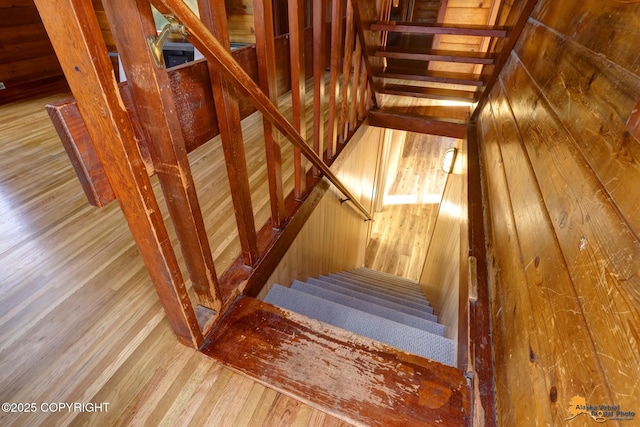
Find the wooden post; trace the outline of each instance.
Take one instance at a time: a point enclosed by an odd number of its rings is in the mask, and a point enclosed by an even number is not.
[[[208,63],[209,70],[216,112],[229,181],[244,262],[247,265],[254,265],[259,256],[256,233],[245,153],[242,135],[241,123],[236,91],[220,74],[212,63]],[[224,0],[198,0],[198,4],[201,21],[219,41],[229,53],[230,49]]]
[[[324,114],[325,92],[325,70],[326,60],[325,55],[326,47],[326,12],[324,0],[313,0],[313,62],[314,94],[313,147],[316,154],[322,158],[322,154],[324,149]],[[319,170],[316,168],[313,169],[314,176],[319,176]]]
[[[296,129],[304,141],[306,141],[306,117],[305,98],[306,86],[304,28],[304,0],[291,0],[288,2],[289,24],[290,60],[291,79],[292,111],[293,125]],[[306,192],[306,167],[299,149],[295,147],[294,152],[294,196],[298,199],[302,199]]]
[[[181,342],[197,348],[204,342],[172,247],[135,138],[133,128],[120,96],[105,43],[91,2],[79,0],[36,0],[35,2],[51,40],[90,136],[95,143],[96,150],[122,209],[136,243],[157,291],[171,326]]]
[[[335,156],[337,149],[337,139],[339,118],[336,113],[340,110],[336,106],[337,98],[339,73],[340,69],[342,37],[342,0],[332,0],[331,45],[330,72],[330,76],[328,116],[328,141],[327,154],[330,159]]]
[[[253,0],[254,24],[256,39],[256,49],[258,64],[259,83],[262,90],[274,106],[278,106],[275,53],[273,18],[273,5],[272,0]],[[273,226],[279,228],[283,225],[285,218],[284,200],[282,182],[282,164],[280,138],[270,121],[265,117],[263,117],[264,138],[266,151],[267,169],[270,195],[271,215]]]
[[[167,73],[158,69],[146,43],[146,36],[156,36],[156,29],[149,3],[143,0],[135,2],[123,2],[115,5],[113,1],[103,1],[104,7],[135,102],[136,108],[165,198],[183,253],[199,303],[218,312],[222,305],[215,269],[190,167],[186,149]]]

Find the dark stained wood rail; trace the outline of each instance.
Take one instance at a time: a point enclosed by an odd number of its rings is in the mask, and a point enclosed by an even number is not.
[[[204,354],[282,392],[295,395],[310,404],[355,424],[382,427],[402,425],[409,426],[470,426],[470,396],[466,379],[461,371],[395,349],[374,341],[253,299],[245,297],[240,299],[231,309],[201,349]]]

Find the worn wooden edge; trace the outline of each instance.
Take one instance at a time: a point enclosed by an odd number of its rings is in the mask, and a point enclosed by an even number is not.
[[[477,373],[480,405],[485,415],[484,420],[485,426],[496,426],[495,409],[495,390],[493,380],[493,362],[490,313],[490,302],[486,248],[485,244],[486,240],[484,228],[484,213],[482,187],[482,177],[480,163],[479,143],[476,124],[472,124],[468,128],[468,198],[469,255],[477,258],[477,300],[469,305],[469,314],[470,342],[473,367],[470,368]]]
[[[382,110],[371,110],[369,113],[369,125],[374,126],[407,131],[462,139],[467,135],[467,121],[452,119],[388,112]]]
[[[470,425],[470,391],[466,379],[460,370],[404,352],[375,341],[248,297],[244,297],[237,300],[199,350],[214,360],[265,385],[355,425],[378,426],[402,425],[413,426]]]

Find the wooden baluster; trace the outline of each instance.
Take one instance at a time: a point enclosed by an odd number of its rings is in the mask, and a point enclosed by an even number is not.
[[[353,10],[351,0],[347,0],[346,11],[346,24],[345,47],[343,67],[343,85],[339,127],[341,142],[346,141],[348,133],[347,111],[349,104],[349,84],[351,76],[352,60],[354,44],[354,27]]]
[[[332,5],[331,40],[330,75],[328,118],[328,141],[327,154],[330,159],[335,156],[337,149],[338,120],[337,113],[340,109],[336,107],[338,87],[338,82],[340,71],[340,62],[342,55],[341,49],[342,41],[342,0],[333,0]]]
[[[368,78],[367,74],[368,74],[365,62],[365,54],[362,57],[362,62],[361,66],[362,74],[361,78],[360,95],[358,113],[359,119],[363,121],[366,117],[367,111],[366,104],[366,100],[368,89]]]
[[[213,64],[209,63],[209,70],[216,112],[229,181],[244,262],[247,266],[255,264],[259,256],[249,183],[238,102],[238,96],[235,89],[227,80],[222,77]],[[226,50],[230,51],[225,5],[224,0],[198,0],[201,21],[219,41]]]
[[[222,303],[208,239],[197,196],[179,120],[166,70],[159,70],[147,46],[146,37],[156,35],[156,29],[150,6],[146,1],[128,2],[116,5],[111,1],[103,1],[104,7],[135,102],[136,107],[160,183],[165,196],[166,203],[178,237],[196,295],[200,304],[216,311],[220,310]]]
[[[253,0],[254,22],[256,41],[256,51],[258,62],[259,85],[262,90],[274,106],[278,108],[278,97],[277,90],[273,14],[273,7],[272,0]],[[263,117],[264,140],[265,142],[272,222],[274,227],[280,228],[285,220],[284,200],[282,182],[282,165],[280,136],[268,119]]]
[[[361,73],[361,65],[363,61],[361,47],[359,39],[356,39],[356,45],[354,57],[354,76],[352,88],[352,93],[350,111],[350,118],[348,126],[348,131],[353,132],[356,128],[358,119],[357,110],[357,102],[359,99],[359,92]]]
[[[132,124],[120,96],[105,43],[91,3],[81,0],[36,0],[35,2],[77,103],[88,132],[95,144],[96,151],[122,209],[138,248],[157,291],[172,328],[182,343],[198,348],[204,341],[192,306],[149,178],[137,144]]]
[[[324,0],[313,0],[313,49],[314,101],[314,117],[313,124],[314,128],[313,141],[313,147],[315,152],[321,159],[324,148],[324,114],[325,96],[326,34],[326,12]],[[319,170],[314,166],[313,173],[316,177],[320,175]]]
[[[375,56],[375,52],[380,48],[380,39],[377,31],[371,31],[371,26],[379,17],[380,11],[376,9],[376,3],[368,0],[352,0],[356,30],[361,44],[361,48],[364,53],[364,63],[367,70],[367,78],[371,84],[371,101],[373,105],[378,106],[379,102],[376,91],[381,85],[381,79],[377,76],[385,66],[384,58]]]
[[[304,21],[305,16],[304,11],[304,0],[288,0],[290,59],[291,79],[292,111],[293,125],[300,135],[302,139],[306,141],[305,95],[306,89]],[[294,147],[294,196],[298,199],[302,199],[306,192],[306,163],[301,155],[300,149]]]

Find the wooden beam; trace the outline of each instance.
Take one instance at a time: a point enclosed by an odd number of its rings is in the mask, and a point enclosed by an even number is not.
[[[313,147],[316,154],[321,156],[324,149],[324,116],[325,94],[325,74],[326,60],[325,56],[326,48],[326,13],[325,2],[321,0],[313,0],[313,68],[314,92],[313,101],[314,105],[313,109],[314,113],[313,124]],[[314,172],[315,176],[319,176],[319,169],[314,168]]]
[[[466,137],[468,124],[465,120],[447,119],[445,118],[387,112],[384,109],[380,110],[373,110],[369,112],[369,125],[374,126],[407,131],[456,138],[461,139]]]
[[[136,143],[135,133],[117,89],[112,67],[97,19],[91,3],[79,0],[62,0],[55,2],[36,0],[35,2],[51,40],[70,87],[77,100],[79,109],[103,166],[122,209],[136,243],[157,291],[170,323],[179,340],[187,345],[199,348],[203,340],[166,228],[146,170]]]
[[[104,7],[134,99],[135,104],[154,164],[175,229],[199,304],[216,311],[220,310],[221,302],[215,269],[206,231],[200,208],[177,113],[167,73],[157,68],[146,42],[146,37],[157,33],[150,6],[145,0],[115,6],[112,1],[103,1]]]
[[[472,368],[477,374],[477,378],[481,404],[483,409],[485,426],[496,426],[496,421],[494,412],[495,404],[495,392],[493,384],[493,367],[490,302],[486,246],[486,240],[484,228],[484,218],[480,163],[480,151],[476,125],[470,125],[468,129],[467,159],[468,171],[468,209],[469,255],[475,257],[477,261],[477,300],[469,304],[469,356],[472,361]]]
[[[115,199],[115,195],[106,177],[106,173],[99,158],[76,104],[72,104],[74,108],[66,108],[72,101],[68,99],[64,105],[47,105],[46,109],[69,157],[85,194],[90,204],[97,207],[103,207]],[[76,133],[77,128],[82,129]]]
[[[275,107],[278,107],[278,99],[276,75],[276,60],[274,39],[273,16],[273,0],[253,0],[254,24],[256,39],[256,49],[258,61],[259,81],[261,89]],[[270,197],[271,216],[274,227],[281,228],[285,220],[284,202],[282,178],[282,161],[280,141],[280,137],[269,120],[263,116],[263,124]]]
[[[416,22],[379,21],[371,25],[371,30],[376,31],[381,31],[425,34],[442,34],[468,36],[495,37],[503,38],[507,36],[508,32],[507,28],[494,26],[482,25],[457,25],[437,23],[439,24]]]
[[[290,0],[288,3],[290,59],[291,81],[292,111],[292,123],[302,138],[306,141],[306,112],[305,97],[306,89],[305,66],[305,43],[304,30],[305,8],[304,10],[305,0]],[[294,185],[295,197],[299,199],[303,198],[306,192],[306,181],[305,177],[306,165],[298,148],[294,148]]]
[[[247,168],[236,90],[228,81],[221,76],[214,64],[208,60],[209,72],[222,144],[227,170],[243,257],[246,265],[253,265],[259,257],[257,240]],[[210,30],[219,42],[219,48],[227,54],[230,50],[224,0],[198,0],[198,5],[202,21],[201,25]]]

